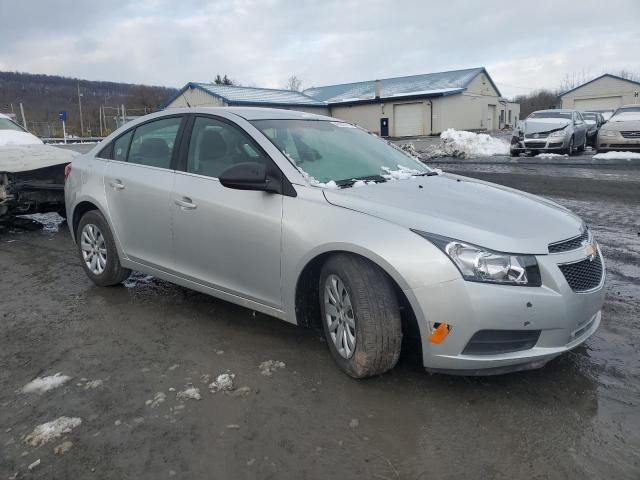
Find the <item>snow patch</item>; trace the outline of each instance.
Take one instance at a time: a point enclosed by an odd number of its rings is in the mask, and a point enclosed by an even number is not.
[[[188,386],[185,390],[178,392],[176,396],[177,400],[200,400],[201,398],[200,391],[198,387]]]
[[[42,145],[43,143],[40,139],[33,135],[29,133],[15,130],[0,130],[0,146],[19,145]]]
[[[22,393],[36,393],[41,394],[59,387],[68,382],[72,377],[65,375],[63,375],[59,372],[52,376],[43,377],[39,377],[26,384],[22,389]]]
[[[209,388],[212,393],[216,393],[220,391],[230,391],[234,389],[234,382],[235,374],[224,373],[217,376],[216,380],[209,384]]]
[[[593,156],[594,159],[617,159],[621,160],[640,159],[640,153],[636,152],[620,151],[610,151],[612,152],[600,153]]]
[[[127,288],[134,288],[140,286],[148,285],[153,283],[156,277],[138,272],[133,272],[128,279],[123,282],[123,285]]]
[[[510,151],[510,145],[505,141],[486,134],[479,134],[472,132],[455,130],[450,128],[443,132],[440,137],[442,141],[441,150],[442,156],[448,156],[460,158],[470,158],[482,156],[503,155],[509,155]]]
[[[154,398],[146,401],[145,404],[151,408],[155,408],[166,401],[166,394],[162,392],[157,392],[154,396]]]
[[[276,370],[285,368],[285,363],[281,361],[273,360],[269,360],[262,362],[259,366],[259,370],[260,368],[262,374],[266,376],[272,376]]]
[[[332,180],[328,182],[324,183],[319,181],[299,167],[297,167],[299,171],[305,179],[310,185],[321,188],[337,189],[338,185]]]
[[[23,215],[18,215],[19,218],[23,218],[31,220],[41,224],[44,232],[58,232],[59,228],[59,225],[66,220],[57,213],[53,212],[47,213],[38,213]]]
[[[545,153],[542,153],[537,155],[536,154],[536,158],[549,158],[564,157],[568,157],[568,155],[566,154]]]
[[[54,420],[37,426],[24,440],[25,443],[34,446],[39,446],[44,444],[55,438],[62,436],[62,434],[71,432],[71,431],[82,423],[82,419],[76,417],[72,418],[63,416]]]
[[[61,455],[69,451],[73,445],[74,444],[70,441],[65,441],[58,445],[54,448],[54,453],[57,455]]]
[[[381,167],[381,169],[387,173],[382,175],[385,179],[390,180],[401,180],[408,179],[420,174],[425,173],[419,170],[408,168],[398,164],[398,170],[392,170],[387,167]]]

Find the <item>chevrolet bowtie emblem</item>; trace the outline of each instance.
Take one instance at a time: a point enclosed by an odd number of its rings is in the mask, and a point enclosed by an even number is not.
[[[592,243],[588,243],[585,247],[585,253],[590,261],[593,261],[598,253],[598,248],[596,244]]]

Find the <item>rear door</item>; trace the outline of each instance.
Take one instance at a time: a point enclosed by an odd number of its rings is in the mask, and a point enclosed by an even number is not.
[[[194,119],[190,135],[185,135],[182,153],[187,152],[183,171],[176,172],[172,204],[175,247],[176,270],[185,278],[232,295],[237,295],[276,308],[281,308],[280,272],[281,258],[281,228],[283,199],[281,195],[257,191],[234,190],[225,187],[217,180],[221,173],[232,165],[243,162],[259,162],[270,166],[272,161],[244,130],[231,122],[217,117],[199,116]]]
[[[105,171],[105,188],[109,211],[116,234],[128,259],[153,267],[168,270],[173,266],[172,255],[171,204],[178,150],[177,146],[185,116],[171,116],[150,121],[140,125],[115,140],[112,158]]]

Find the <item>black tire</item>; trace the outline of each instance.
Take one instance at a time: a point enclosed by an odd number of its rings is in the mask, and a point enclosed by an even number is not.
[[[320,277],[319,292],[322,325],[330,352],[340,368],[351,377],[362,378],[381,374],[393,368],[396,364],[400,355],[402,340],[402,330],[399,304],[391,281],[380,268],[363,258],[348,254],[336,254],[328,259],[323,266]],[[351,358],[346,358],[340,354],[331,335],[325,310],[325,284],[331,275],[339,277],[342,281],[351,301],[352,315],[355,321],[355,344]]]
[[[584,142],[581,146],[577,148],[577,151],[581,153],[585,151],[586,150],[587,142],[586,136]]]
[[[570,156],[574,154],[574,139],[573,135],[570,139],[570,141],[569,146],[565,149],[563,153],[568,155]]]
[[[510,152],[510,156],[513,157],[518,157],[520,153],[518,150],[515,150],[511,149]]]
[[[120,284],[130,276],[132,270],[121,267],[118,255],[112,233],[103,215],[97,210],[91,210],[83,215],[79,221],[76,233],[76,240],[78,252],[82,267],[89,278],[98,286],[110,286]],[[86,264],[83,255],[81,245],[81,238],[84,227],[89,224],[92,224],[98,227],[103,237],[106,248],[106,265],[102,273],[98,274],[92,272]]]

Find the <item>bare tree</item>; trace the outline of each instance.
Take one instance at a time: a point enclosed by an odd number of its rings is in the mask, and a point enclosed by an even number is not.
[[[560,84],[559,91],[561,92],[565,92],[581,85],[592,79],[592,75],[584,70],[577,72],[573,72],[570,74],[566,74]]]
[[[640,82],[640,74],[624,69],[622,69],[618,71],[617,76],[618,76],[625,79],[633,81]]]
[[[293,75],[288,78],[287,82],[286,89],[297,92],[301,91],[302,82],[303,81],[296,76],[297,75]]]

